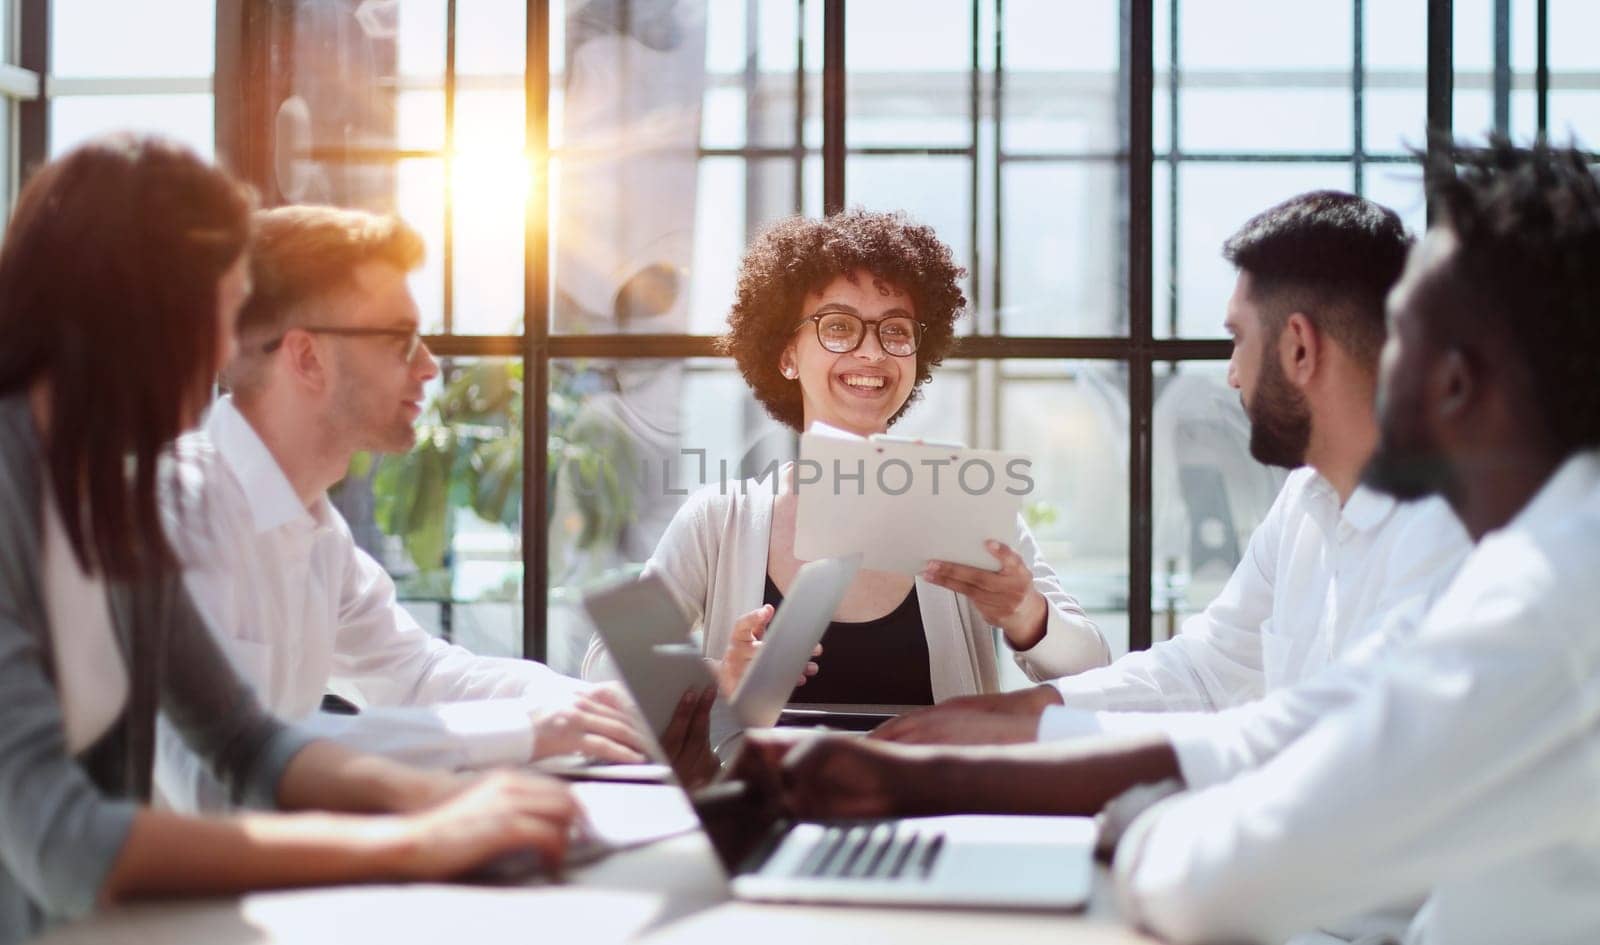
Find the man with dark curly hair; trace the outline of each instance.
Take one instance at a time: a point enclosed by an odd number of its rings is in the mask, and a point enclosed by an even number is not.
[[[949,349],[965,300],[958,281],[966,274],[932,230],[897,214],[855,209],[823,219],[794,218],[779,223],[758,237],[743,260],[723,350],[732,355],[757,398],[776,419],[799,431],[819,422],[863,436],[883,432],[903,414]],[[1023,670],[1036,679],[1072,674],[1108,662],[1109,650],[1100,632],[1066,592],[1021,521],[1013,545],[990,542],[997,571],[935,561],[919,576],[865,570],[854,580],[824,637],[820,659],[807,668],[806,702],[925,705],[954,696],[998,690],[998,675],[991,628],[999,628]],[[722,684],[730,691],[757,650],[762,631],[802,563],[793,552],[797,505],[790,467],[775,482],[715,483],[690,498],[675,516],[646,567],[663,578],[690,615],[703,624],[706,654],[722,659]],[[597,645],[586,660],[586,677],[611,673]]]

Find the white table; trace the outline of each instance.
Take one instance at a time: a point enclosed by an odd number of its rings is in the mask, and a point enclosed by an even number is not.
[[[618,854],[569,873],[563,882],[501,888],[442,885],[353,886],[253,894],[231,899],[161,902],[121,907],[58,929],[39,941],[52,945],[252,945],[259,943],[483,945],[581,942],[590,945],[631,942],[760,945],[846,945],[862,941],[932,945],[994,941],[1012,945],[1072,942],[1076,945],[1135,945],[1153,940],[1123,927],[1114,916],[1105,868],[1097,869],[1094,897],[1084,914],[775,905],[731,902],[722,871],[704,835],[692,832]],[[639,785],[639,792],[673,789]]]

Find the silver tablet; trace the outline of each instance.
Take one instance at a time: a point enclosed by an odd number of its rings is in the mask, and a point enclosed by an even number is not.
[[[770,727],[776,724],[814,648],[821,639],[860,567],[862,555],[854,554],[810,562],[801,567],[765,633],[762,646],[733,696],[732,708],[745,727]]]

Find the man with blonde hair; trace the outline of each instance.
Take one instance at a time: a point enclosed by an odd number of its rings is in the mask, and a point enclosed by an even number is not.
[[[418,763],[454,768],[518,763],[573,751],[603,760],[642,761],[643,745],[620,690],[574,681],[532,661],[477,656],[428,634],[398,603],[393,583],[380,564],[356,545],[347,524],[325,496],[358,451],[401,453],[412,448],[425,384],[440,371],[419,333],[421,320],[406,278],[424,256],[419,234],[397,218],[329,207],[293,206],[258,212],[251,262],[252,293],[238,317],[239,353],[223,372],[228,394],[215,404],[202,430],[183,439],[178,450],[178,484],[167,502],[169,532],[186,567],[186,586],[241,674],[254,684],[265,707],[347,744]],[[159,792],[170,805],[190,810],[222,806],[222,794],[194,756],[163,725],[156,777]],[[330,684],[366,704],[354,717],[316,711]]]

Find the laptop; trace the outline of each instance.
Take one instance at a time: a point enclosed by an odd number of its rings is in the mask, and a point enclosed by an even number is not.
[[[1094,821],[1086,817],[971,815],[804,822],[787,816],[776,799],[748,782],[726,779],[690,794],[691,804],[728,876],[734,898],[763,901],[1017,909],[1079,909],[1088,901],[1093,875]],[[664,586],[644,578],[622,596],[640,606],[634,614],[616,606],[618,587],[588,608],[601,638],[616,656],[624,683],[642,707],[658,702],[664,678],[674,675],[682,683],[676,695],[702,688],[711,677],[701,662],[698,675],[685,673],[676,652],[629,641],[664,638],[661,630],[640,627],[637,620],[664,613],[658,595],[674,613],[676,608]]]
[[[647,575],[618,583],[584,596],[584,607],[623,676],[650,730],[659,738],[671,721],[683,692],[714,684],[700,648],[691,640],[689,623],[658,576]],[[762,645],[729,704],[742,727],[757,728],[775,726],[815,646],[820,641],[859,568],[859,554],[807,563],[798,570],[787,595],[766,629]]]

